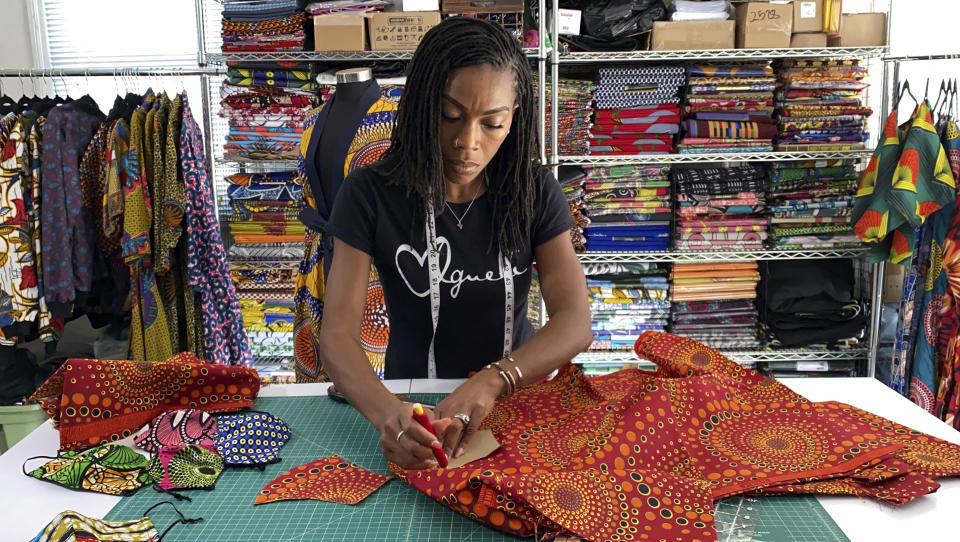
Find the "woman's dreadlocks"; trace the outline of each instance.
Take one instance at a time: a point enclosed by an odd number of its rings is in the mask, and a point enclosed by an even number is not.
[[[504,254],[513,259],[525,244],[531,226],[536,186],[534,175],[535,107],[531,74],[518,40],[499,25],[470,18],[455,17],[444,21],[425,34],[408,68],[407,81],[399,107],[389,149],[381,163],[381,173],[387,177],[389,183],[405,187],[408,195],[415,193],[422,202],[432,201],[434,209],[443,209],[445,196],[441,146],[438,138],[441,118],[441,101],[448,76],[454,69],[484,64],[511,71],[515,77],[516,108],[511,129],[498,151],[487,166],[488,194],[493,210],[491,241],[495,238]]]

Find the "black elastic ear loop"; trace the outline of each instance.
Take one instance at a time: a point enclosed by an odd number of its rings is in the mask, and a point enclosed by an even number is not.
[[[153,487],[156,492],[165,494],[169,495],[173,497],[179,501],[185,501],[192,502],[191,498],[185,495],[170,490],[164,489],[155,484],[154,483]]]
[[[204,520],[201,518],[186,518],[176,507],[171,501],[163,501],[152,506],[146,510],[143,516],[146,517],[149,512],[158,507],[165,504],[169,504],[179,516],[180,518],[166,528],[156,541],[161,542],[163,539],[169,532],[172,528],[181,523],[186,524],[193,524]]]
[[[35,456],[25,459],[22,465],[22,471],[24,475],[31,476],[26,470],[26,463],[33,460],[38,459],[49,459],[51,460],[60,458],[57,456],[45,456],[39,455],[41,456]]]

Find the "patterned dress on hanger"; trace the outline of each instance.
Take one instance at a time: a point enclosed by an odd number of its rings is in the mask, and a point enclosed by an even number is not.
[[[213,363],[249,366],[254,363],[244,327],[235,286],[233,282],[214,202],[202,134],[189,106],[186,93],[182,93],[182,121],[179,150],[184,182],[185,215],[187,227],[186,260],[188,285],[199,295],[199,309],[202,314],[204,344],[208,360]]]
[[[324,234],[307,227],[304,256],[300,263],[295,292],[294,336],[295,344],[295,369],[297,382],[321,382],[329,380],[318,356],[317,342],[323,315],[324,285]],[[377,161],[389,146],[397,104],[386,98],[380,98],[368,110],[348,149],[343,172],[344,179],[354,170]],[[384,295],[377,271],[371,266],[364,312],[361,328],[361,345],[376,373],[382,379],[384,372],[384,362],[389,334],[389,326]],[[304,200],[316,212],[317,204],[306,178],[305,154],[322,107],[311,111],[306,120],[300,148],[299,164]]]
[[[145,156],[145,126],[147,111],[142,107],[133,113],[130,123],[130,143],[126,163],[126,178],[124,186],[123,239],[122,245],[124,258],[130,268],[132,293],[132,313],[129,352],[132,360],[159,361],[170,358],[173,354],[173,345],[171,341],[165,308],[161,303],[153,267],[150,235],[153,215],[153,204],[147,179]]]

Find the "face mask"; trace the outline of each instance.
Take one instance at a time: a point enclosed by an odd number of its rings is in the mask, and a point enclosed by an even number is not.
[[[234,415],[218,416],[217,421],[217,429],[216,448],[227,465],[246,466],[255,466],[263,469],[266,465],[279,462],[279,450],[290,437],[290,429],[285,423],[268,413],[262,412],[253,412]]]
[[[71,511],[65,511],[52,520],[31,542],[160,542],[170,529],[180,523],[189,524],[200,522],[202,518],[187,519],[174,507],[180,518],[168,527],[163,533],[159,534],[154,524],[146,515],[156,507],[166,504],[173,505],[168,500],[149,508],[140,520],[124,521],[110,521],[93,518]]]
[[[138,447],[152,453],[156,453],[165,446],[170,446],[180,444],[207,444],[213,447],[216,434],[216,419],[207,412],[190,409],[165,412],[139,430],[134,437],[134,441]]]
[[[51,482],[70,489],[90,491],[107,494],[125,496],[132,495],[141,487],[150,483],[151,479],[147,471],[151,461],[127,446],[111,444],[96,447],[81,453],[69,451],[28,472],[24,466],[24,474],[42,480]],[[35,457],[27,460],[28,461],[43,457]]]
[[[180,444],[182,445],[164,446],[152,460],[149,469],[149,474],[159,488],[164,491],[183,489],[212,489],[224,468],[224,461],[212,445],[204,446]]]

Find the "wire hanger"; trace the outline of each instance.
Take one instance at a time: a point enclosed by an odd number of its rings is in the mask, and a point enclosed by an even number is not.
[[[904,94],[908,94],[917,106],[919,106],[919,102],[910,90],[909,81],[905,81],[898,91],[898,96],[896,106],[898,106],[902,100],[904,96]]]

